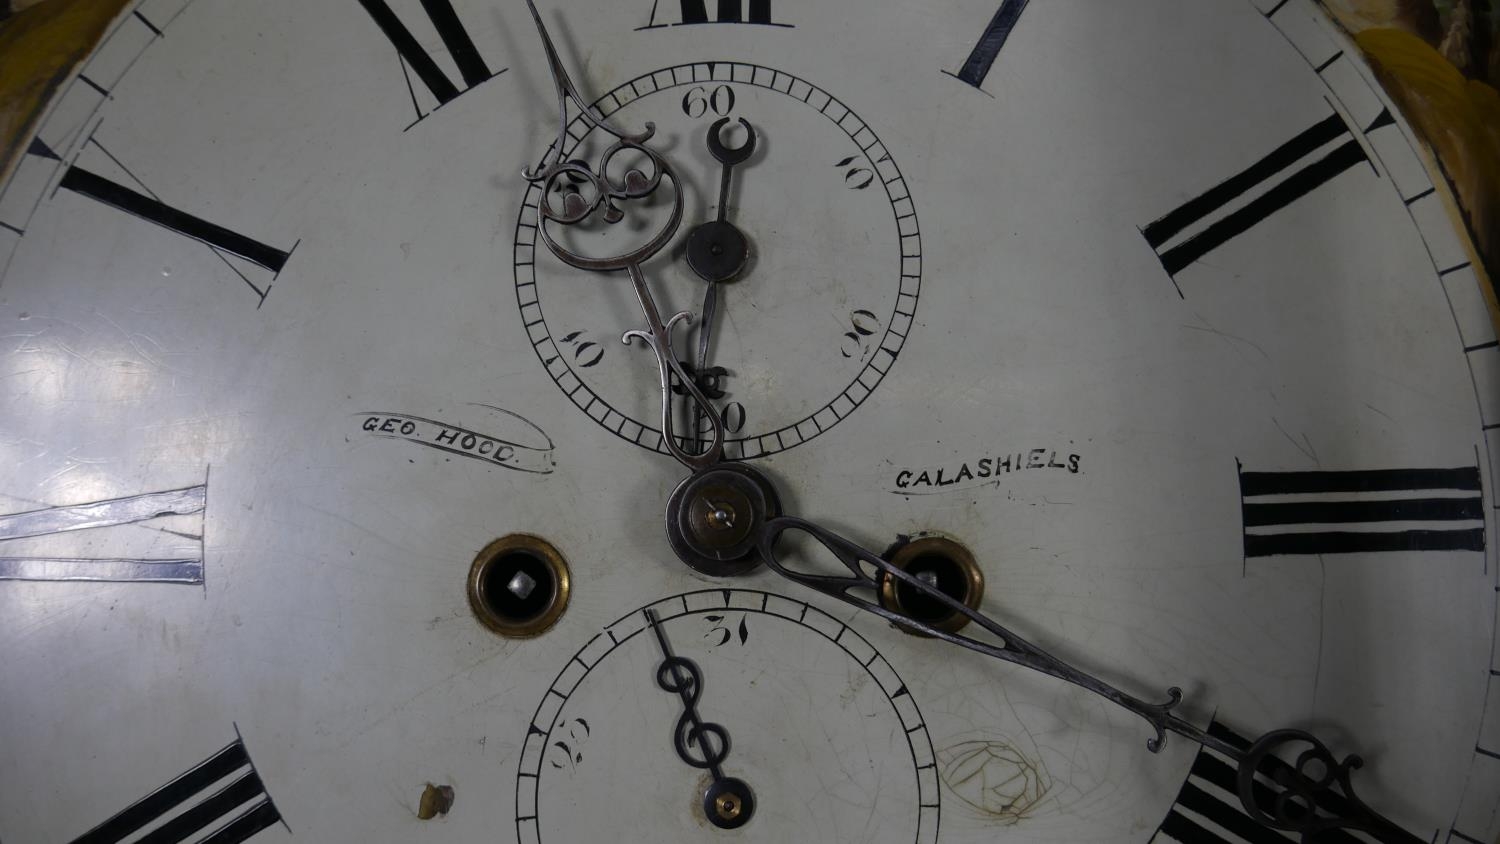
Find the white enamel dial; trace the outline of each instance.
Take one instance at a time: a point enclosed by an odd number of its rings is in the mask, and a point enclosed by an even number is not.
[[[618,337],[645,324],[627,280],[567,268],[535,239],[537,188],[524,179],[559,131],[549,67],[525,4],[450,0],[144,0],[126,11],[51,108],[0,194],[0,841],[123,841],[678,841],[1205,842],[1257,840],[1221,754],[1173,734],[1156,754],[1141,718],[1080,687],[895,627],[761,567],[736,578],[703,575],[676,559],[662,525],[668,496],[688,472],[661,451],[656,360]],[[718,116],[750,121],[763,146],[736,171],[727,215],[751,243],[747,271],[721,288],[707,363],[723,367],[729,456],[772,479],[783,508],[881,552],[910,535],[948,536],[973,552],[986,582],[980,610],[1076,667],[1149,702],[1182,688],[1177,714],[1231,745],[1293,727],[1366,760],[1353,779],[1358,796],[1418,840],[1491,841],[1500,835],[1500,697],[1489,431],[1500,419],[1500,351],[1468,253],[1412,132],[1349,42],[1306,0],[967,0],[946,4],[556,0],[539,10],[581,92],[627,132],[656,123],[655,147],[683,176],[685,217],[679,238],[643,268],[664,313],[699,310],[706,285],[685,266],[683,237],[717,213],[719,171],[704,142]],[[531,638],[504,638],[475,618],[467,578],[480,551],[520,533],[545,539],[569,568],[567,609]],[[701,774],[673,752],[684,701],[660,688],[646,607],[703,675],[698,710],[733,736],[723,771],[752,785],[756,814],[734,831],[706,822]],[[507,572],[502,590],[523,607],[548,590],[543,569]],[[809,542],[784,546],[783,561],[808,570],[837,566]],[[427,785],[453,790],[447,812],[421,818]],[[699,327],[677,327],[676,349],[696,363]]]

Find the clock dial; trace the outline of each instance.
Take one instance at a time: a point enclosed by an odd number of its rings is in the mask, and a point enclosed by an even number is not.
[[[129,8],[49,111],[0,194],[0,663],[0,837],[7,841],[574,841],[621,833],[654,840],[1277,841],[1240,797],[1235,765],[1271,730],[1306,729],[1338,756],[1362,754],[1352,788],[1414,840],[1491,841],[1500,764],[1489,433],[1500,421],[1500,352],[1470,260],[1411,130],[1352,47],[1307,0],[1145,0],[1130,4],[966,0],[946,9],[847,2],[555,2],[539,11],[595,119],[646,140],[678,176],[647,197],[640,151],[621,153],[601,220],[549,232],[581,251],[636,246],[682,201],[676,236],[638,269],[660,315],[713,313],[670,334],[683,373],[664,390],[684,449],[703,451],[715,417],[691,406],[688,382],[708,396],[737,479],[666,529],[668,500],[701,497],[662,441],[660,360],[619,336],[648,325],[631,277],[570,267],[545,243],[541,208],[584,209],[611,131],[555,104],[547,56],[525,7],[454,0],[146,0]],[[761,565],[743,488],[760,478],[774,507],[893,558],[917,536],[973,556],[976,577],[919,554],[904,571],[921,582],[983,584],[976,610],[1062,661],[1152,706],[1183,695],[1171,713],[1199,732],[1148,751],[1145,717],[1075,684],[897,627]],[[718,276],[688,263],[690,233],[721,221],[743,236],[746,254]],[[822,537],[787,535],[775,559],[796,572],[842,573]],[[747,553],[725,568],[685,565],[673,551],[697,542]],[[556,158],[582,164],[540,183],[521,175]],[[925,612],[943,609],[910,584],[887,590]],[[721,155],[744,148],[727,181]]]

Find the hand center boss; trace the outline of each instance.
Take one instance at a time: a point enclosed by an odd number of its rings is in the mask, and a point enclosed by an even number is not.
[[[1166,702],[1152,703],[1130,694],[1047,653],[998,622],[854,542],[806,520],[781,514],[775,488],[763,474],[746,466],[722,463],[725,430],[721,415],[673,353],[671,330],[679,321],[692,321],[691,312],[678,312],[663,324],[640,265],[666,246],[681,224],[683,204],[681,184],[670,164],[646,143],[656,131],[652,122],[634,136],[615,129],[591,112],[564,69],[532,0],[527,0],[543,43],[556,88],[561,127],[540,171],[525,170],[526,179],[543,185],[538,230],[555,257],[576,268],[596,272],[628,271],[649,329],[626,331],[622,340],[642,339],[658,358],[663,439],[670,454],[694,472],[674,492],[667,511],[668,534],[680,556],[693,567],[718,575],[746,573],[759,561],[779,575],[910,630],[1060,679],[1088,690],[1148,721],[1156,734],[1146,744],[1152,753],[1160,752],[1170,731],[1235,760],[1237,793],[1248,816],[1267,827],[1300,833],[1304,842],[1335,828],[1362,830],[1380,841],[1413,844],[1421,841],[1366,805],[1354,792],[1350,775],[1364,763],[1356,754],[1338,760],[1320,739],[1302,730],[1280,729],[1268,732],[1245,748],[1232,745],[1171,712],[1183,699],[1179,687],[1169,688]],[[664,178],[673,182],[674,206],[668,223],[643,247],[608,258],[589,258],[570,251],[553,238],[545,223],[577,225],[599,211],[607,223],[617,223],[625,217],[615,202],[645,199],[656,191]],[[866,595],[879,593],[884,578],[893,579],[970,620],[995,637],[993,643],[942,630],[912,615],[888,608]],[[787,568],[775,555],[775,544],[786,531],[804,531],[830,551],[849,572],[845,575],[812,574]],[[563,160],[570,98],[584,121],[618,139],[600,157],[597,173],[582,162]],[[714,432],[703,451],[692,454],[677,444],[672,417],[673,376]],[[629,149],[649,159],[653,173],[631,168],[619,183],[606,174],[612,158]],[[560,211],[551,206],[549,195],[561,178],[590,189],[587,193],[564,193]],[[731,164],[713,150],[724,166],[719,225],[724,223]],[[1284,762],[1278,754],[1300,746],[1294,763]],[[710,131],[711,150],[723,120]]]

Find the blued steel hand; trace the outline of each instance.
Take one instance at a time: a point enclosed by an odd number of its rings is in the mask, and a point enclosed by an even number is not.
[[[681,224],[683,208],[682,186],[670,163],[646,143],[654,133],[654,124],[648,123],[640,134],[626,134],[610,126],[591,111],[566,72],[532,0],[527,0],[544,47],[557,96],[560,123],[558,138],[542,158],[542,166],[522,172],[525,178],[542,186],[538,226],[540,237],[554,255],[572,267],[595,272],[627,271],[647,323],[647,329],[626,331],[621,340],[641,339],[657,358],[661,398],[661,421],[664,446],[675,459],[694,470],[702,470],[722,460],[724,430],[722,420],[674,353],[671,332],[678,322],[691,321],[691,312],[681,311],[662,321],[641,266],[669,243]],[[571,251],[556,240],[547,223],[565,226],[580,224],[598,212],[607,223],[617,223],[625,217],[618,204],[650,197],[664,180],[672,182],[674,206],[666,225],[641,247],[609,257],[592,258]],[[671,397],[674,378],[679,380],[698,409],[709,417],[714,435],[703,451],[691,453],[677,443]],[[601,156],[596,169],[567,157],[568,101],[572,101],[581,120],[617,139]],[[611,160],[620,153],[641,155],[649,162],[650,174],[638,168],[629,168],[618,182],[608,173]],[[575,189],[561,193],[561,209],[553,205],[553,189],[562,179]]]
[[[722,166],[717,218],[699,225],[690,232],[687,242],[687,259],[690,266],[702,279],[712,285],[732,280],[742,271],[748,259],[748,240],[740,230],[727,220],[733,170],[736,166],[748,160],[756,149],[757,135],[750,123],[742,117],[738,121],[747,133],[746,141],[738,147],[729,147],[723,141],[721,132],[731,119],[724,117],[712,124],[707,134],[707,144],[711,154]]]
[[[657,683],[664,691],[680,695],[683,705],[683,712],[673,732],[674,749],[681,760],[692,767],[709,770],[715,781],[724,779],[722,764],[728,757],[730,742],[727,730],[720,724],[703,721],[697,709],[697,704],[702,692],[702,675],[696,664],[690,660],[673,654],[661,628],[655,610],[647,609],[645,614],[664,656],[656,672]],[[694,753],[695,744],[699,753]]]
[[[730,741],[727,730],[720,724],[703,721],[696,706],[702,692],[703,677],[696,664],[690,660],[673,654],[654,610],[646,609],[644,614],[657,639],[663,658],[656,672],[657,685],[663,690],[680,696],[684,709],[673,731],[674,750],[681,760],[692,767],[710,771],[713,781],[704,796],[704,808],[709,820],[721,828],[736,828],[747,823],[754,811],[754,797],[744,780],[723,775],[722,765],[729,755]]]
[[[694,228],[687,239],[687,260],[690,266],[707,284],[699,327],[699,348],[695,373],[699,379],[699,386],[708,395],[710,378],[715,386],[722,371],[713,374],[707,366],[720,286],[737,277],[748,261],[748,240],[740,230],[727,220],[733,169],[748,160],[756,149],[757,135],[750,123],[742,117],[738,121],[747,133],[746,141],[738,147],[729,147],[723,142],[722,131],[730,119],[726,117],[715,121],[707,132],[707,145],[711,155],[722,164],[717,218]],[[700,430],[703,417],[702,408],[695,407],[693,424],[695,431]]]

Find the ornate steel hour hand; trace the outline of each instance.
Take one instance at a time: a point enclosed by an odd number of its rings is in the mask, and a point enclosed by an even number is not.
[[[663,322],[640,266],[667,245],[680,227],[683,209],[682,185],[671,165],[646,142],[654,135],[655,125],[648,122],[641,133],[628,134],[615,129],[592,112],[566,72],[532,0],[527,1],[544,46],[557,97],[560,124],[558,137],[542,158],[541,167],[524,170],[524,178],[542,186],[538,225],[541,239],[555,256],[574,268],[598,272],[627,271],[648,327],[624,332],[623,342],[641,339],[657,358],[660,384],[662,433],[665,446],[674,458],[695,471],[704,469],[722,460],[724,433],[722,420],[673,352],[672,330],[678,322],[691,321],[691,312],[680,311]],[[589,257],[570,250],[556,239],[548,223],[572,227],[598,214],[611,225],[625,219],[621,204],[647,199],[665,182],[670,181],[674,204],[668,222],[645,243],[633,250],[606,257]],[[671,397],[674,380],[681,384],[696,407],[710,419],[713,437],[701,452],[689,452],[677,442]],[[579,118],[616,139],[602,154],[595,169],[582,161],[566,159],[570,100]],[[611,163],[621,154],[641,156],[648,171],[633,166],[619,176],[611,175]],[[554,194],[554,188],[568,187]]]
[[[1415,844],[1421,841],[1368,807],[1354,793],[1349,775],[1363,763],[1354,754],[1338,762],[1324,743],[1307,733],[1295,730],[1273,730],[1242,750],[1171,713],[1183,697],[1178,687],[1168,688],[1165,703],[1155,703],[1137,698],[1050,655],[995,620],[971,608],[860,545],[806,520],[784,516],[762,520],[756,540],[763,562],[779,575],[920,633],[1005,661],[1022,665],[1087,689],[1147,720],[1156,732],[1146,743],[1151,752],[1160,752],[1168,732],[1176,733],[1236,760],[1238,791],[1246,813],[1261,825],[1300,834],[1302,842],[1314,842],[1331,829],[1363,830],[1381,842]],[[911,615],[889,609],[876,600],[883,577],[895,579],[968,619],[989,633],[996,641],[986,641],[939,629]],[[835,575],[806,573],[788,568],[775,554],[776,541],[788,531],[803,531],[831,552],[849,573]],[[1295,764],[1284,762],[1277,752],[1298,749]]]
[[[654,610],[646,609],[645,616],[657,639],[663,658],[656,672],[657,685],[663,690],[680,696],[684,707],[673,733],[674,749],[681,760],[692,767],[709,771],[713,781],[703,795],[703,808],[709,821],[720,828],[731,829],[743,826],[753,815],[755,803],[753,794],[743,780],[724,775],[722,765],[729,755],[730,742],[727,730],[720,724],[703,721],[696,705],[701,695],[703,677],[696,664],[690,660],[673,654]]]

